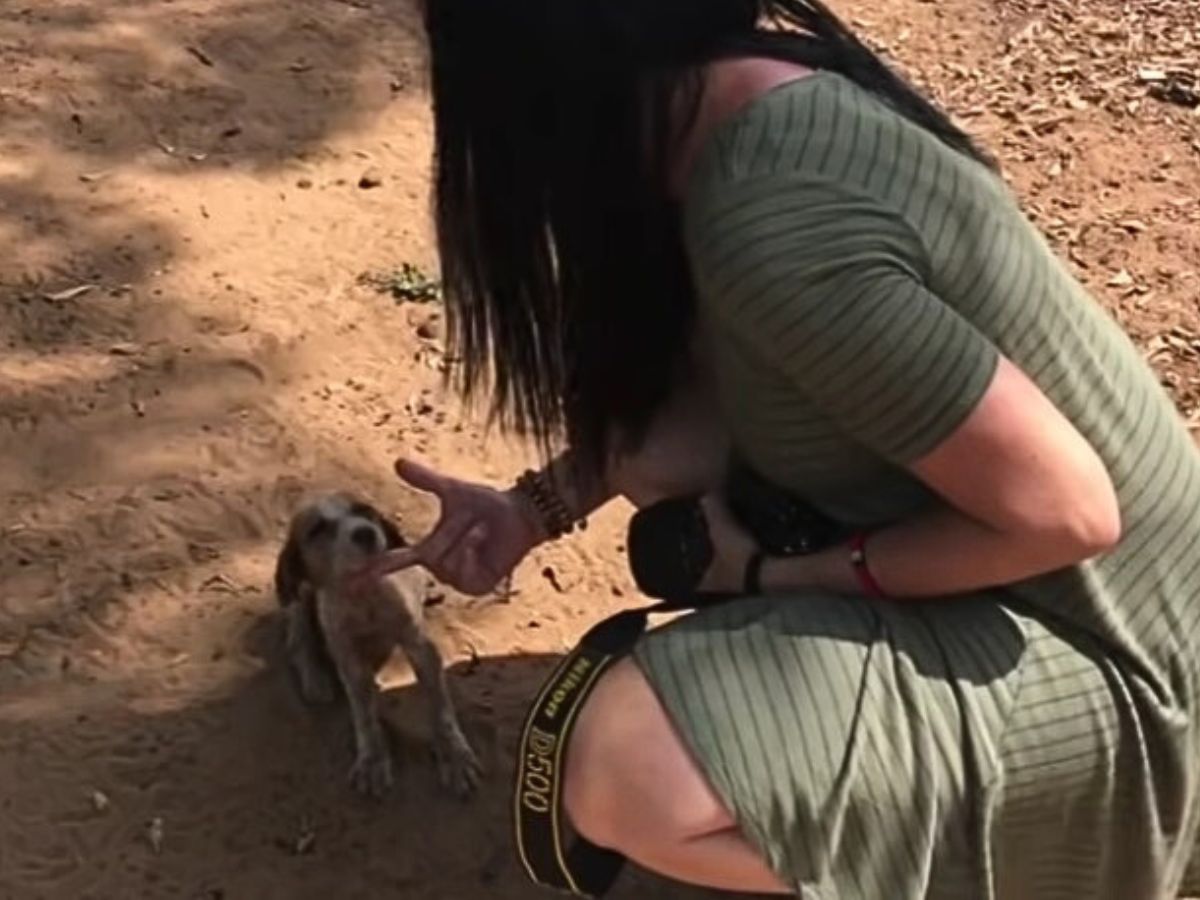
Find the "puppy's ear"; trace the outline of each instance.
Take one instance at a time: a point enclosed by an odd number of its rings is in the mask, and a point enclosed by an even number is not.
[[[275,573],[275,590],[280,605],[286,607],[301,600],[304,592],[310,580],[301,550],[300,542],[295,535],[290,535],[278,558]]]
[[[390,550],[400,549],[409,546],[407,542],[392,519],[381,513],[377,513],[376,518],[379,526],[385,535],[387,547]]]

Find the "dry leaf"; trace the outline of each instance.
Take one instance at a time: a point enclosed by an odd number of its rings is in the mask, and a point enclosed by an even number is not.
[[[43,294],[44,299],[54,302],[65,302],[79,297],[89,292],[97,286],[89,283],[90,284],[83,284],[57,292]]]
[[[1140,220],[1133,219],[1123,220],[1117,223],[1119,227],[1131,233],[1135,234],[1144,232],[1148,229],[1148,225]]]

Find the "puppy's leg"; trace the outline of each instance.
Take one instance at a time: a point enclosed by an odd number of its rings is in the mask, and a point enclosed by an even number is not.
[[[392,761],[378,711],[378,687],[375,681],[375,672],[363,661],[351,636],[348,632],[337,601],[318,597],[317,606],[319,619],[329,650],[348,699],[354,732],[356,758],[350,773],[352,784],[361,792],[378,798],[391,788],[393,781]]]
[[[321,705],[331,703],[335,698],[334,685],[324,661],[318,628],[315,598],[309,593],[284,608],[286,627],[285,645],[287,657],[298,679],[300,693],[304,700],[312,704]]]
[[[446,680],[443,661],[439,651],[426,632],[420,619],[414,615],[407,615],[399,622],[398,641],[413,667],[418,683],[428,702],[431,714],[435,756],[440,780],[443,786],[463,799],[473,793],[481,779],[482,767],[461,728]]]

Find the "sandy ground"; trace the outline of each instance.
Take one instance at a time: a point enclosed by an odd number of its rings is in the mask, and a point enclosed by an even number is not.
[[[621,548],[623,510],[608,510],[582,538],[539,554],[518,573],[510,602],[446,597],[430,610],[471,735],[491,771],[483,795],[463,806],[435,788],[421,706],[398,667],[386,705],[403,765],[397,792],[380,805],[357,800],[345,782],[350,749],[344,716],[303,710],[279,669],[269,574],[284,522],[299,493],[317,486],[351,486],[376,498],[419,534],[435,509],[391,480],[390,459],[406,452],[467,475],[506,481],[526,462],[522,448],[491,439],[438,388],[443,359],[437,305],[399,303],[359,283],[359,276],[409,262],[433,268],[427,209],[430,140],[421,43],[411,8],[391,0],[0,0],[0,483],[0,898],[227,899],[536,897],[511,860],[506,810],[515,726],[546,667],[595,617],[632,601]],[[1082,17],[1070,0],[1036,3],[1007,0],[859,0],[841,6],[997,151],[1039,223],[1143,345],[1189,417],[1200,407],[1200,114],[1191,110],[1185,72],[1200,73],[1200,37],[1188,0],[1097,0]],[[617,892],[622,899],[707,896],[634,875]]]

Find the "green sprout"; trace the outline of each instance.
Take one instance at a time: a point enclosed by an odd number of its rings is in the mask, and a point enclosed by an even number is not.
[[[440,282],[412,263],[404,262],[397,268],[376,273],[366,273],[359,277],[360,282],[390,296],[399,302],[433,303],[442,301],[442,287]]]

